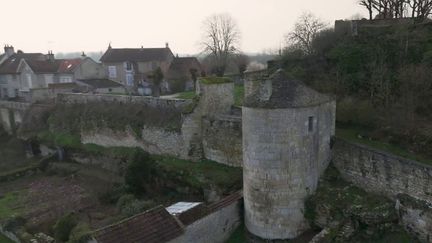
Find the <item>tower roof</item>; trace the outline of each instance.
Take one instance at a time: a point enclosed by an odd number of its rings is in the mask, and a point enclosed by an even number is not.
[[[281,69],[277,70],[271,77],[263,82],[265,82],[260,88],[259,94],[250,95],[245,99],[244,106],[248,107],[267,108],[273,109],[282,108],[296,108],[314,106],[331,101],[334,98],[320,93],[308,87],[301,81],[294,79],[288,75]]]

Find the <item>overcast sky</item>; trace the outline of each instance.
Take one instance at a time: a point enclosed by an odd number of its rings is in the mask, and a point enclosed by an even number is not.
[[[333,25],[334,20],[348,18],[358,13],[365,15],[363,9],[356,4],[357,0],[150,0],[6,0],[2,0],[0,17],[1,23],[0,45],[11,44],[17,49],[21,49],[26,52],[46,52],[50,50],[57,52],[92,51],[104,51],[111,41],[113,48],[128,47],[163,47],[167,41],[174,53],[193,54],[199,51],[199,41],[202,34],[202,22],[207,16],[217,13],[230,13],[236,21],[242,33],[241,49],[246,52],[260,52],[265,49],[277,49],[283,39],[284,34],[291,29],[295,21],[302,12],[309,11]]]

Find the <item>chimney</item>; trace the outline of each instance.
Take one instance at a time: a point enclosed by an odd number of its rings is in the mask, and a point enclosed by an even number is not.
[[[169,43],[167,41],[165,44],[166,48],[169,48]]]
[[[5,45],[4,50],[5,53],[7,57],[9,57],[15,54],[14,48],[13,46]]]
[[[46,56],[47,60],[52,61],[56,60],[55,59],[54,55],[52,51],[48,51],[48,54]]]
[[[81,58],[84,59],[87,57],[85,53],[84,54],[84,50],[81,55]]]

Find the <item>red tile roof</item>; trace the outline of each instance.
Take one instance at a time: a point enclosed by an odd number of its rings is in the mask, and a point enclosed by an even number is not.
[[[83,59],[62,59],[61,58],[59,67],[57,71],[59,73],[72,73],[75,69],[77,67],[83,62]]]
[[[166,61],[170,59],[174,56],[169,48],[129,48],[119,49],[109,48],[103,55],[100,59],[101,62],[123,62],[127,61],[134,62],[139,62],[160,61]]]
[[[179,222],[162,207],[161,206],[125,220],[117,224],[99,230],[95,233],[95,237],[98,242],[99,243],[160,243],[169,241],[178,237],[183,234],[183,230]]]

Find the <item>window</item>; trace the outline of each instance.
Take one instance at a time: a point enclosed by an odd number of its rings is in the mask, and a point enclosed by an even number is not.
[[[109,66],[108,68],[109,78],[117,78],[116,67],[117,66]]]
[[[19,97],[19,90],[18,89],[14,89],[14,93],[15,97]]]
[[[158,66],[158,63],[154,61],[152,62],[151,63],[151,70],[156,70]]]
[[[72,78],[67,76],[62,76],[64,77],[60,77],[60,83],[71,83],[72,82]]]
[[[26,83],[25,88],[27,88],[27,90],[32,88],[32,79],[31,74],[26,74]]]
[[[112,92],[112,88],[109,88],[108,91],[111,92]]]
[[[310,132],[310,133],[314,131],[314,117],[312,116],[311,115],[308,119],[308,132]]]
[[[125,67],[127,71],[131,71],[132,69],[132,64],[130,62],[126,62]]]

